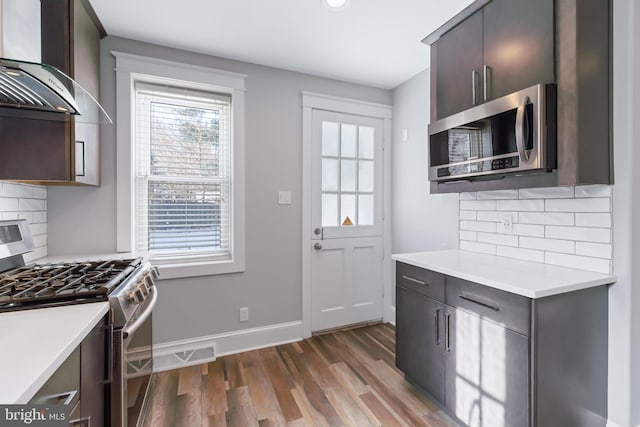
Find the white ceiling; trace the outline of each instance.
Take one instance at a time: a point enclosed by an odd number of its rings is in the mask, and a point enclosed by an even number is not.
[[[420,43],[423,38],[473,1],[471,0],[351,0],[347,8],[338,12],[328,11],[320,0],[90,0],[108,34],[234,59],[389,89],[395,87],[426,68],[429,63],[429,47]]]

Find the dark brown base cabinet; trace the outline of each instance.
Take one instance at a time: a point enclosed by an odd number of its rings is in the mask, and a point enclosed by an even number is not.
[[[462,425],[485,427],[555,426],[570,427],[606,426],[607,417],[607,333],[608,315],[607,286],[602,286],[536,299],[529,298],[398,262],[396,266],[396,364],[409,380],[423,389]]]
[[[29,402],[34,404],[69,405],[69,425],[75,427],[101,427],[110,425],[106,416],[109,403],[105,387],[108,370],[106,364],[106,344],[108,337],[106,333],[106,318],[97,324],[82,342],[63,363]]]

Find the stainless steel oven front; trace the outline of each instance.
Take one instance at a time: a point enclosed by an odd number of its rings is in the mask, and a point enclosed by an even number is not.
[[[145,416],[147,399],[153,367],[152,338],[152,312],[157,300],[157,289],[153,281],[155,270],[151,269],[141,274],[141,278],[136,279],[139,284],[132,290],[128,290],[118,297],[116,302],[125,304],[126,322],[120,326],[117,317],[114,323],[112,338],[113,374],[111,396],[111,427],[136,427],[142,425]]]

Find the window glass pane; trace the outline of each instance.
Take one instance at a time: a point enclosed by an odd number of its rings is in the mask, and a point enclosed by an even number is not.
[[[374,162],[367,160],[362,161],[362,159],[359,163],[359,174],[358,187],[360,192],[374,192]]]
[[[370,127],[361,126],[359,129],[359,157],[365,159],[374,159],[374,128]]]
[[[322,158],[322,191],[338,191],[338,179],[339,167],[338,169],[339,161],[335,159]]]
[[[330,122],[322,122],[322,156],[339,156],[339,128],[338,123]]]
[[[356,192],[356,164],[357,164],[355,160],[341,160],[341,191],[346,192]]]
[[[344,193],[341,197],[341,207],[340,224],[343,226],[347,226],[356,225],[357,221],[356,214],[356,195],[344,195]]]
[[[342,124],[341,147],[341,155],[344,157],[349,157],[356,158],[356,125]]]
[[[148,192],[148,239],[149,250],[160,252],[169,252],[173,253],[196,250],[213,250],[220,249],[222,245],[222,235],[223,185],[214,183],[206,184],[171,182],[150,182]]]
[[[215,177],[220,175],[220,110],[191,107],[159,102],[150,102],[150,137],[151,141],[150,174],[158,176],[198,176]]]
[[[338,226],[338,194],[322,194],[322,227],[333,226]]]
[[[374,225],[374,195],[359,195],[358,212],[358,225],[364,226],[365,225]]]

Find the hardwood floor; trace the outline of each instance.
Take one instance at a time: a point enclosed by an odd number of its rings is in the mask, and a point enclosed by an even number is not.
[[[393,326],[385,323],[316,336],[299,342],[222,357],[211,363],[154,374],[145,425],[150,427],[199,426],[215,427],[278,426],[409,426],[448,427],[457,426],[403,377],[402,373],[395,368],[395,338]]]

